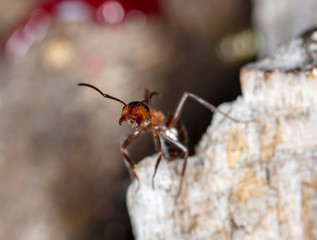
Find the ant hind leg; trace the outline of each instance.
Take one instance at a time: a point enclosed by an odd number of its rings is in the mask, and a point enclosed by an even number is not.
[[[184,179],[186,171],[187,164],[188,160],[189,152],[186,146],[180,143],[179,141],[175,140],[172,139],[166,136],[164,136],[165,140],[173,144],[184,152],[184,161],[182,170],[181,174],[181,178],[179,188],[176,197],[178,198],[180,195],[182,191],[184,182]]]
[[[247,121],[244,121],[236,119],[227,114],[220,110],[216,107],[200,97],[192,93],[186,92],[182,95],[182,96],[173,115],[173,118],[170,124],[170,126],[174,126],[179,119],[184,105],[187,98],[189,97],[202,105],[211,111],[219,113],[228,118],[234,122],[239,123],[247,123],[251,122],[251,120]]]
[[[155,139],[158,153],[158,157],[156,162],[155,167],[154,173],[152,177],[152,188],[155,189],[155,186],[154,179],[157,172],[158,167],[160,163],[162,156],[162,149],[160,136],[158,134],[156,130],[155,132],[154,128],[152,131]]]

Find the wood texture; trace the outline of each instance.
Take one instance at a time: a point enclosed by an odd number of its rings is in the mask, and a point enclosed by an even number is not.
[[[140,240],[161,239],[286,239],[317,239],[317,116],[316,112],[317,100],[317,70],[309,59],[311,55],[307,50],[302,39],[297,39],[281,47],[271,57],[246,66],[241,71],[241,84],[243,95],[233,102],[221,105],[220,109],[241,120],[255,119],[249,124],[237,124],[217,114],[200,142],[195,156],[190,157],[185,178],[184,190],[179,198],[175,198],[178,189],[182,159],[172,162],[162,161],[156,176],[156,190],[152,189],[151,182],[156,156],[148,157],[138,164],[137,171],[141,180],[141,188],[136,192],[137,182],[133,181],[128,190],[127,199],[129,211],[136,239]],[[311,63],[307,68],[306,63]]]

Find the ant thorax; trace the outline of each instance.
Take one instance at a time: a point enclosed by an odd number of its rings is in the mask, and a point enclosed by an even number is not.
[[[151,113],[151,122],[150,122],[152,126],[155,126],[164,124],[165,119],[165,115],[160,111],[154,110],[152,108]]]
[[[140,127],[142,128],[146,128],[150,126],[151,125],[151,121],[149,120],[145,120],[141,122]]]

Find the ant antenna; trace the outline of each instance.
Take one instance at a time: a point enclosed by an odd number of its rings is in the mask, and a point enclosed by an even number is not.
[[[99,89],[96,87],[92,85],[85,83],[79,83],[78,86],[84,86],[89,87],[95,90],[100,93],[103,97],[111,99],[117,101],[121,103],[125,106],[127,105],[127,104],[123,102],[123,101],[119,99],[104,93]]]
[[[157,92],[151,92],[149,99],[150,102],[152,97],[152,96],[157,95],[157,96],[161,95]]]
[[[161,95],[157,92],[151,92],[149,97],[148,97],[142,101],[140,102],[146,102],[144,103],[151,102],[152,97],[155,95]],[[146,90],[148,90],[147,88]],[[147,93],[146,95],[148,95]]]

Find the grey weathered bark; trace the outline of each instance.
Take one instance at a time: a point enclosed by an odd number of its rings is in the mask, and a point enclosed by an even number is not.
[[[273,51],[275,51],[279,45],[288,41],[301,33],[306,29],[317,25],[317,1],[313,0],[279,0],[278,2],[274,0],[252,0],[253,6],[253,22],[257,30],[259,37],[261,43],[259,47],[259,56],[265,56]]]
[[[220,109],[241,120],[254,119],[258,120],[247,124],[237,124],[216,113],[211,125],[199,144],[197,154],[189,159],[183,192],[180,197],[175,199],[180,179],[179,175],[182,159],[172,162],[162,161],[156,176],[156,190],[152,189],[151,182],[156,156],[148,157],[138,164],[137,171],[141,180],[141,188],[136,192],[137,182],[133,181],[128,190],[127,199],[129,211],[136,239],[140,240],[161,239],[300,239],[317,239],[317,94],[317,68],[313,68],[312,53],[308,53],[302,39],[296,39],[288,45],[284,45],[271,57],[246,66],[241,70],[241,81],[243,96],[232,103],[222,105]]]

